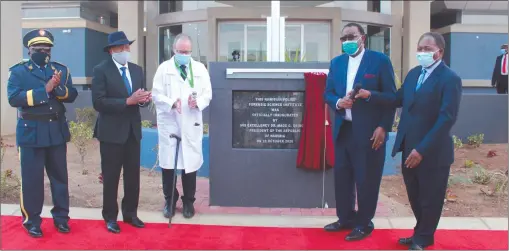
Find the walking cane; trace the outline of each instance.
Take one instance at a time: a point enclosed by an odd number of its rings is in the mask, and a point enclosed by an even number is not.
[[[176,139],[177,143],[176,148],[175,160],[174,169],[172,189],[171,202],[169,213],[169,228],[171,227],[173,215],[174,212],[173,211],[177,208],[173,208],[174,198],[175,191],[176,187],[177,173],[177,167],[179,151],[179,147],[181,139],[180,137],[174,134],[171,134],[170,137]]]

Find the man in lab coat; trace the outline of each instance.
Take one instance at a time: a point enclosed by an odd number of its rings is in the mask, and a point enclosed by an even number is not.
[[[197,170],[203,165],[202,143],[203,131],[202,111],[209,105],[212,98],[212,92],[209,73],[203,64],[192,59],[191,55],[192,49],[192,42],[189,36],[180,33],[174,40],[173,48],[174,56],[159,66],[154,77],[152,93],[157,112],[157,118],[159,146],[159,162],[162,172],[163,191],[165,199],[165,205],[163,211],[164,216],[168,218],[175,214],[175,209],[179,194],[176,188],[172,202],[171,198],[177,142],[174,138],[170,138],[170,134],[175,134],[182,139],[178,154],[177,169],[182,169],[183,194],[182,198],[183,208],[183,217],[188,218],[194,217],[195,212],[193,204],[195,199]],[[170,205],[172,210],[170,216]]]

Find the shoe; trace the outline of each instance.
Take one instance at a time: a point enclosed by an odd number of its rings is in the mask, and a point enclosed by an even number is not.
[[[133,217],[131,218],[127,218],[123,220],[123,222],[131,225],[138,228],[144,228],[145,226],[145,224],[137,217]]]
[[[352,226],[347,224],[342,224],[338,222],[340,221],[335,221],[337,222],[334,222],[325,226],[324,229],[325,231],[330,232],[336,232],[344,230],[348,230],[353,228]]]
[[[165,218],[169,218],[170,216],[170,212],[169,203],[167,202],[165,202],[165,205],[163,209],[163,215]],[[175,216],[176,208],[176,203],[177,202],[173,203],[173,206],[171,210],[171,215],[172,217]]]
[[[359,228],[355,228],[353,231],[348,234],[345,238],[346,241],[356,241],[361,240],[367,237],[371,234],[373,230],[372,228],[368,228],[367,230]]]
[[[409,250],[424,250],[424,247],[420,245],[414,243],[410,245]]]
[[[42,230],[41,230],[40,226],[30,226],[28,227],[24,226],[24,227],[29,235],[30,236],[34,238],[39,238],[43,236]]]
[[[106,222],[106,226],[108,231],[114,233],[120,233],[120,228],[117,222],[115,221],[109,221],[111,222]]]
[[[183,202],[183,214],[184,218],[192,218],[195,214],[195,209],[193,203],[194,202],[184,201]]]
[[[409,238],[400,238],[398,241],[398,243],[402,245],[406,245],[408,246],[412,244],[413,242],[411,237],[407,237]]]
[[[68,224],[69,223],[64,223],[56,224],[55,222],[55,227],[57,228],[58,232],[63,233],[68,233],[70,232],[70,228]]]

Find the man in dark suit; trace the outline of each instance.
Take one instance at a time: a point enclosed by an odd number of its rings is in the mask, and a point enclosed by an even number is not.
[[[42,237],[43,233],[40,227],[42,220],[40,216],[44,199],[44,172],[45,168],[50,182],[54,206],[51,211],[55,226],[60,233],[70,233],[69,222],[69,200],[67,162],[66,156],[67,148],[66,144],[70,139],[69,127],[65,115],[66,110],[63,103],[73,103],[79,93],[73,86],[69,69],[62,64],[50,60],[54,39],[53,35],[49,31],[42,29],[29,31],[23,38],[23,43],[29,52],[30,60],[20,62],[10,68],[7,90],[9,104],[18,109],[18,117],[16,133],[16,143],[18,147],[21,166],[21,186],[20,205],[24,227],[31,237]]]
[[[355,101],[350,96],[351,90],[360,85],[365,89],[378,91],[390,95],[396,92],[393,68],[389,58],[381,53],[364,49],[365,34],[364,29],[359,24],[349,23],[344,27],[341,38],[344,54],[332,59],[326,85],[324,97],[328,105],[335,110],[335,118],[333,136],[335,144],[335,193],[338,221],[325,226],[326,231],[352,230],[345,238],[349,241],[362,239],[371,234],[374,228],[372,220],[375,214],[385,158],[385,143],[387,139],[387,133],[391,130],[394,119],[395,109],[378,105],[362,100]],[[356,194],[358,205],[358,211],[355,211]]]
[[[420,37],[417,48],[417,58],[420,65],[410,70],[402,86],[398,91],[396,95],[383,93],[373,90],[361,90],[356,98],[369,98],[371,103],[393,107],[402,107],[402,112],[392,156],[402,151],[402,172],[411,206],[417,221],[412,237],[399,239],[399,244],[410,245],[410,250],[421,250],[434,243],[434,236],[441,214],[447,187],[451,164],[454,162],[454,146],[450,131],[455,123],[458,113],[462,92],[462,81],[458,75],[442,62],[445,46],[445,40],[441,34],[429,31]]]
[[[505,44],[501,46],[501,55],[496,58],[496,60],[492,76],[492,86],[497,88],[496,89],[498,94],[507,94],[508,92],[508,46],[509,45]]]
[[[144,223],[137,217],[137,209],[139,200],[140,178],[140,155],[141,127],[141,118],[139,107],[148,103],[151,98],[150,92],[145,91],[145,81],[142,67],[129,62],[130,46],[134,41],[129,41],[123,31],[111,33],[108,37],[109,44],[103,49],[112,56],[98,65],[94,68],[92,84],[92,102],[95,109],[99,113],[95,127],[94,136],[100,141],[101,169],[103,177],[103,207],[102,214],[107,226],[107,230],[114,233],[119,233],[120,229],[117,223],[118,208],[117,199],[117,194],[121,170],[123,169],[124,195],[121,207],[124,222],[139,228],[144,227]]]

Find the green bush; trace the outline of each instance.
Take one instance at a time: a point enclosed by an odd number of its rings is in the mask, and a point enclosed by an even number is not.
[[[93,131],[96,115],[96,111],[90,108],[85,108],[81,109],[77,108],[76,111],[76,121],[69,121],[69,128],[71,136],[71,142],[77,149],[80,155],[80,159],[82,167],[82,174],[87,174],[88,172],[85,167],[85,158],[87,154],[88,146],[89,141],[93,138]]]
[[[462,140],[454,135],[453,134],[453,139],[454,147],[456,150],[461,148],[463,147],[463,143]]]
[[[484,136],[484,134],[480,133],[482,134],[476,134],[472,135],[467,138],[468,144],[469,145],[474,147],[478,147],[483,144]]]
[[[152,128],[153,126],[152,122],[148,120],[145,120],[141,121],[141,126],[145,128]]]

